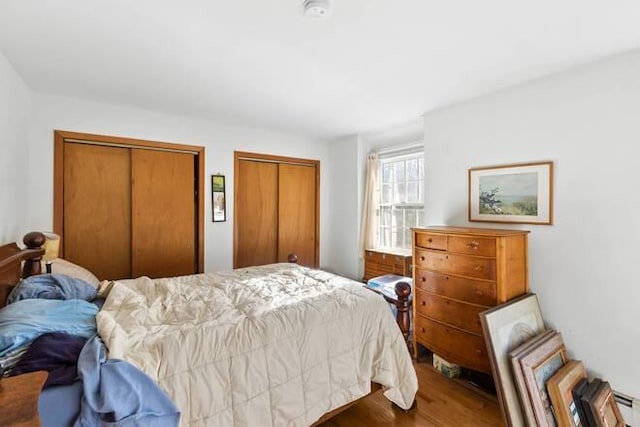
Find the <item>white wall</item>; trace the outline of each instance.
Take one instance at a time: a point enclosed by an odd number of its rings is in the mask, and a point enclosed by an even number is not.
[[[0,52],[0,208],[0,242],[21,241],[23,235],[28,229],[23,219],[29,208],[29,203],[26,167],[28,159],[27,128],[27,123],[31,107],[31,98],[29,89],[8,61],[2,52]]]
[[[327,268],[333,272],[358,280],[362,277],[358,258],[359,248],[359,213],[361,181],[361,166],[357,160],[362,156],[360,138],[356,135],[336,140],[328,144],[329,154],[329,186],[331,190],[329,198],[331,208],[329,214],[329,228],[331,236],[331,249],[325,264]]]
[[[631,53],[506,90],[437,112],[427,114],[424,121],[427,182],[427,218],[429,224],[482,225],[467,223],[467,169],[471,167],[553,159],[555,169],[554,226],[519,225],[514,228],[531,230],[530,239],[529,274],[531,291],[538,294],[543,315],[548,325],[561,331],[571,356],[582,360],[591,374],[605,377],[615,389],[636,397],[640,396],[640,238],[639,154],[640,132],[640,51]],[[509,228],[497,223],[495,227]]]
[[[55,129],[197,145],[206,147],[205,170],[205,272],[232,268],[233,251],[233,192],[234,174],[233,151],[238,150],[321,160],[321,190],[320,258],[321,264],[325,259],[331,236],[327,231],[328,203],[328,177],[324,170],[327,158],[326,144],[300,137],[245,127],[225,125],[214,122],[147,111],[129,107],[81,101],[47,95],[35,94],[33,98],[33,115],[30,131],[30,148],[29,193],[34,196],[30,210],[29,227],[35,230],[52,229],[53,203],[53,133]],[[210,175],[214,173],[226,174],[227,200],[227,221],[222,223],[211,223]]]

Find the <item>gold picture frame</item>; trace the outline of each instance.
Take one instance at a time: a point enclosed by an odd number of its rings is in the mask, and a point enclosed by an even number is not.
[[[572,360],[567,363],[547,381],[547,390],[556,415],[556,420],[559,427],[575,427],[584,426],[579,414],[578,406],[581,402],[574,402],[573,390],[580,380],[587,377],[586,371],[582,363],[576,360]]]
[[[553,162],[549,161],[473,168],[468,170],[468,221],[475,222],[521,223],[551,225],[553,221]]]

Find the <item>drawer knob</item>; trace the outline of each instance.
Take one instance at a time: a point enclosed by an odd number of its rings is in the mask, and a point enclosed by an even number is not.
[[[449,280],[449,276],[445,276],[445,279],[448,280]]]
[[[483,354],[482,353],[482,350],[478,349],[476,349],[476,353],[479,355]]]
[[[481,271],[483,270],[483,266],[479,265],[478,264],[475,268],[476,271]]]
[[[432,238],[428,238],[427,242],[428,240],[428,243],[432,243]]]
[[[425,282],[426,281],[426,277],[422,276],[421,278],[422,282]]]
[[[420,257],[421,261],[425,261],[425,257],[423,256]]]
[[[483,295],[483,291],[479,290],[476,290],[476,295],[481,296]]]
[[[476,241],[472,241],[467,244],[467,248],[470,249],[477,250],[479,246],[479,243]]]
[[[425,333],[426,331],[424,327],[421,327],[420,330],[422,333]]]
[[[425,300],[421,301],[421,305],[423,306],[426,306],[426,302],[424,301]]]

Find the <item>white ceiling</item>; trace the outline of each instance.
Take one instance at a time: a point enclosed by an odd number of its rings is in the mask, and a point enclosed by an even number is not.
[[[348,134],[381,130],[418,118],[421,114],[478,95],[640,46],[640,2],[636,0],[332,0],[332,15],[325,19],[303,17],[299,0],[0,0],[0,49],[33,90],[72,97],[133,106],[252,126],[270,128],[325,139]]]

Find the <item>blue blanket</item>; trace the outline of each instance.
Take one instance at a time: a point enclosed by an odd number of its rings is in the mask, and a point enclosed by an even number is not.
[[[65,275],[59,274],[45,274],[39,275],[31,276],[22,280],[12,291],[7,299],[7,305],[23,299],[52,299],[61,300],[80,299],[90,301],[96,297],[97,291],[95,287],[83,280]]]
[[[78,360],[78,371],[83,383],[84,394],[81,404],[80,414],[74,427],[115,426],[121,427],[150,426],[166,427],[178,425],[180,416],[178,409],[168,397],[146,374],[127,362],[114,359],[106,359],[106,349],[101,339],[96,335],[88,340],[83,349]]]

